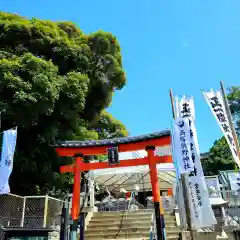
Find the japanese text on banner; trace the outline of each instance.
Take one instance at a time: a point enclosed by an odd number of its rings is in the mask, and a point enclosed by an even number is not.
[[[174,123],[173,131],[174,141],[174,157],[178,164],[177,163],[179,174],[188,173],[189,173],[194,170],[194,166],[191,157],[190,144],[190,140],[189,123],[188,119],[177,119]]]
[[[232,153],[234,160],[238,165],[240,168],[240,162],[237,151],[237,147],[234,141],[233,136],[233,135],[230,128],[230,124],[227,117],[226,110],[224,106],[223,100],[222,96],[220,92],[215,92],[211,91],[209,92],[203,92],[203,94],[209,106],[219,125],[227,141]]]
[[[195,119],[195,115],[194,102],[193,97],[187,98],[189,97],[184,96],[183,97],[179,99],[180,98],[176,97],[176,102],[175,100],[176,106],[176,115],[177,120],[178,118],[193,117],[191,118]]]
[[[200,159],[200,153],[196,130],[194,120],[195,122],[195,114],[193,98],[185,98],[180,100],[177,106],[177,110],[179,113],[181,118],[185,118],[189,123],[189,135],[190,137],[189,144],[191,161],[193,162],[193,171],[191,171],[188,177],[188,190],[190,205],[191,216],[192,222],[192,229],[196,230],[201,228],[210,227],[217,223],[211,206],[207,189],[202,167]]]
[[[192,228],[196,230],[200,228],[210,227],[217,223],[210,203],[209,196],[207,188],[200,158],[200,153],[196,130],[195,125],[193,119],[190,118],[189,121],[190,121],[191,139],[191,154],[194,160],[194,171],[189,174],[189,189],[191,197],[191,211],[192,219],[194,219]]]

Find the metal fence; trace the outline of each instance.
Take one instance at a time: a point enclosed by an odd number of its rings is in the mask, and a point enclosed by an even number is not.
[[[49,196],[29,196],[23,197],[11,194],[7,194],[5,195],[0,195],[0,227],[15,227],[38,228],[50,228],[60,224],[60,219],[63,201],[53,198]]]
[[[0,226],[6,226],[17,227],[22,226],[23,222],[23,212],[25,201],[24,197],[22,197],[15,195],[10,194],[8,195],[1,195],[0,198]]]

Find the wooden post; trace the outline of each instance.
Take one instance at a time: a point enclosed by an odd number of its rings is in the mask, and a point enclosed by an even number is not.
[[[235,129],[230,109],[228,102],[227,96],[225,90],[223,83],[223,81],[220,81],[221,91],[223,98],[224,102],[224,106],[226,110],[227,117],[229,122],[230,127],[233,137],[235,145],[236,145],[238,157],[240,161],[240,152],[238,139]]]
[[[181,174],[181,179],[180,179],[182,187],[183,193],[183,199],[186,213],[187,227],[190,232],[191,238],[193,240],[194,240],[194,234],[192,228],[191,215],[189,199],[188,194],[188,175],[186,174]],[[176,114],[174,104],[174,99],[172,91],[172,89],[170,89],[170,95],[172,110],[173,119],[175,120],[176,118]]]

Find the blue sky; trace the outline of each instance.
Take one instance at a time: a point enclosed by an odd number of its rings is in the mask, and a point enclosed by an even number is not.
[[[201,152],[207,151],[215,139],[222,135],[199,89],[219,89],[219,81],[223,79],[226,86],[239,85],[240,74],[239,70],[240,58],[240,1],[236,0],[120,0],[70,0],[66,1],[60,0],[6,0],[1,2],[0,10],[20,14],[27,17],[35,17],[52,20],[69,20],[75,22],[84,32],[89,33],[100,29],[111,32],[116,36],[120,43],[122,51],[124,67],[126,71],[128,81],[126,86],[122,91],[115,94],[110,111],[113,115],[124,123],[132,135],[137,135],[162,130],[170,127],[172,117],[169,96],[169,89],[172,88],[175,94],[193,95],[195,99],[196,117]]]

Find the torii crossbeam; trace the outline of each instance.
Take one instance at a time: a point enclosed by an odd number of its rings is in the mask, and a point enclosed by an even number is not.
[[[163,210],[160,199],[160,191],[158,179],[158,174],[156,164],[161,163],[172,163],[172,159],[171,155],[163,156],[155,156],[155,148],[170,145],[171,141],[170,130],[135,137],[128,137],[94,141],[66,141],[55,145],[57,153],[61,156],[68,156],[75,157],[75,165],[60,166],[61,173],[71,172],[75,174],[74,177],[73,196],[71,214],[73,220],[77,221],[79,217],[80,203],[81,172],[86,171],[100,169],[122,167],[129,167],[143,165],[149,165],[152,188],[153,198],[155,209],[157,234],[159,240],[165,239],[164,232],[164,225]],[[107,154],[107,148],[115,147],[117,146],[119,152],[131,152],[145,149],[147,152],[147,157],[135,159],[124,160],[120,160],[118,165],[109,165],[108,162],[104,162],[84,163],[82,160],[84,156],[95,155],[103,155]]]

